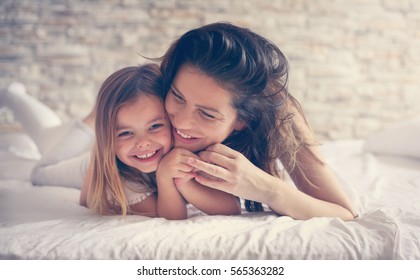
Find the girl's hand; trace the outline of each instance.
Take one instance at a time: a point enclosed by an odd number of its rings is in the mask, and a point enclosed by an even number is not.
[[[159,217],[163,217],[167,219],[176,219],[174,220],[184,219],[188,216],[185,199],[179,191],[176,184],[178,179],[180,184],[185,184],[194,177],[193,168],[184,163],[188,157],[192,156],[194,155],[184,149],[174,148],[160,160],[158,168],[156,172],[156,178],[158,190],[157,205],[157,213]]]
[[[174,148],[160,161],[157,173],[159,173],[159,175],[168,179],[173,179],[176,185],[181,185],[195,177],[195,173],[192,167],[184,163],[188,160],[186,159],[192,157],[198,158],[198,156],[187,150],[180,148]]]
[[[258,183],[269,175],[251,163],[247,158],[240,153],[222,144],[215,144],[208,147],[206,150],[199,153],[200,160],[194,157],[188,157],[186,163],[191,166],[196,170],[206,173],[206,175],[198,173],[195,177],[196,181],[203,185],[226,192],[230,193],[236,196],[246,199],[263,202],[268,198],[270,190],[263,189],[259,189],[262,184]]]

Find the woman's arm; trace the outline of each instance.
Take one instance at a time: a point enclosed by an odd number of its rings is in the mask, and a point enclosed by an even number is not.
[[[320,149],[319,145],[309,145],[306,149],[301,149],[297,152],[296,156],[301,168],[296,168],[289,173],[295,184],[302,192],[310,197],[316,198],[314,200],[310,199],[307,206],[315,208],[308,211],[306,215],[319,212],[318,216],[331,216],[335,213],[345,220],[353,220],[357,215],[353,207],[351,202],[338,179],[326,162],[326,161]],[[293,121],[296,128],[301,134],[306,143],[315,143],[317,142],[313,133],[303,116],[303,113],[299,112],[295,106],[288,106],[294,116]],[[302,197],[301,199],[306,201],[308,198]],[[302,212],[300,215],[305,216]]]
[[[315,167],[311,170],[312,174],[307,174],[308,179],[313,180],[312,184],[306,181],[302,184],[296,183],[299,188],[295,188],[279,178],[270,175],[264,172],[258,181],[263,182],[260,186],[265,186],[266,191],[262,190],[263,197],[260,202],[267,204],[272,210],[279,214],[287,215],[295,219],[304,220],[314,217],[337,217],[346,221],[353,220],[356,215],[347,196],[342,189],[335,176],[331,171],[327,165]]]
[[[201,176],[196,176],[196,180],[203,185],[230,193],[243,198],[260,202],[266,204],[275,212],[282,215],[287,215],[295,219],[307,219],[319,216],[338,217],[344,220],[352,220],[354,217],[354,212],[348,199],[341,188],[337,180],[328,166],[314,161],[307,167],[306,178],[314,183],[308,185],[308,181],[304,181],[299,174],[293,174],[297,178],[297,184],[301,183],[298,190],[286,182],[263,171],[254,165],[240,153],[233,150],[222,144],[216,144],[209,147],[204,151],[200,153],[201,160],[191,157],[187,159],[187,164],[196,168],[217,178],[218,179],[211,179]]]
[[[338,217],[344,220],[353,220],[357,215],[349,199],[335,175],[325,161],[318,146],[314,145],[310,146],[306,149],[301,149],[295,154],[300,167],[288,171],[297,188],[289,184],[280,178],[271,175],[258,168],[240,153],[220,144],[216,144],[209,147],[198,155],[203,161],[191,158],[186,162],[194,167],[218,178],[218,181],[199,176],[195,180],[204,185],[228,192],[243,198],[260,202],[266,204],[276,213],[289,216],[295,219],[308,219],[314,217]],[[293,116],[293,125],[305,143],[317,143],[314,135],[303,116],[294,104],[290,103],[288,107]]]

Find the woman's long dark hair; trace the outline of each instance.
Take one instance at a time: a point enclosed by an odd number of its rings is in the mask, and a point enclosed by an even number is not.
[[[293,171],[296,166],[296,154],[299,149],[307,149],[307,145],[304,141],[303,137],[292,121],[293,117],[291,106],[301,113],[300,104],[287,92],[288,70],[288,63],[286,58],[277,46],[268,40],[250,30],[227,23],[213,23],[187,32],[172,44],[170,48],[162,58],[161,69],[164,78],[163,85],[166,94],[169,90],[177,72],[182,65],[189,64],[195,67],[218,82],[220,86],[232,93],[233,97],[233,106],[237,111],[239,119],[246,124],[245,128],[239,131],[234,131],[223,143],[246,156],[254,165],[271,174],[277,176],[281,176],[276,159],[280,159],[285,169],[289,172]],[[246,200],[245,204],[248,211],[262,211],[261,203]]]

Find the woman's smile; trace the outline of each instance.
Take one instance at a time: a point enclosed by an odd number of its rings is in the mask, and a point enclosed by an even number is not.
[[[193,66],[187,64],[182,66],[178,71],[165,100],[165,106],[173,128],[172,133],[175,147],[182,147],[190,151],[195,152],[202,150],[212,144],[223,142],[233,131],[242,129],[243,125],[238,119],[236,111],[232,106],[233,102],[231,93],[223,88],[212,78],[208,76]]]
[[[174,137],[175,142],[179,141],[180,142],[188,144],[190,144],[198,142],[201,138],[192,136],[181,131],[173,127],[173,131],[172,133]]]

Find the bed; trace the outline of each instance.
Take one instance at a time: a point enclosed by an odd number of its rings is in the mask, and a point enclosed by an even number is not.
[[[30,171],[39,154],[30,138],[21,132],[4,132],[0,134],[0,259],[78,259],[122,260],[139,259],[159,260],[167,259],[309,259],[420,259],[420,154],[419,150],[420,121],[416,120],[417,130],[413,131],[413,124],[402,123],[365,140],[347,140],[327,142],[323,147],[328,162],[343,182],[360,215],[355,221],[346,222],[333,218],[313,218],[306,221],[294,220],[286,216],[278,216],[269,211],[261,213],[247,213],[237,216],[206,216],[193,208],[189,208],[189,219],[181,221],[171,221],[161,218],[150,218],[139,216],[99,216],[78,205],[79,190],[55,186],[33,187],[28,179]]]

